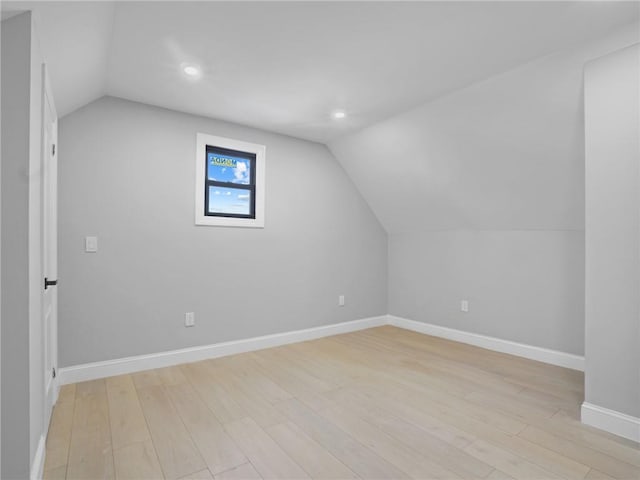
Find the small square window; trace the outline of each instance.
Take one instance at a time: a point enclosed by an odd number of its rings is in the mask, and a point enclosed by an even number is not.
[[[206,153],[207,162],[206,167],[207,172],[205,198],[205,216],[217,216],[255,219],[255,176],[256,158],[255,154],[226,149],[214,146],[206,146]]]
[[[264,227],[264,174],[265,146],[202,134],[197,135],[196,184],[196,224],[201,225]]]

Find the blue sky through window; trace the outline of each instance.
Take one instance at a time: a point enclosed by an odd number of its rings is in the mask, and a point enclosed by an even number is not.
[[[209,186],[209,200],[208,209],[210,213],[234,214],[249,215],[251,202],[251,190],[222,187]]]
[[[226,182],[249,185],[251,181],[250,174],[251,176],[250,159],[213,152],[207,152],[207,170],[208,180],[222,182]]]

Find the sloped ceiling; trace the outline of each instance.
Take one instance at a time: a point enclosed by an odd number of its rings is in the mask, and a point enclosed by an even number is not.
[[[58,115],[63,116],[107,94],[107,69],[114,18],[114,4],[110,2],[1,2],[3,15],[30,10],[34,10],[34,19],[40,40],[40,46],[46,61],[52,83]]]
[[[34,10],[60,116],[106,94],[185,112],[207,116],[326,143],[347,172],[390,234],[422,230],[455,229],[582,229],[584,225],[584,168],[582,106],[582,72],[585,61],[638,40],[639,2],[597,2],[153,2],[59,2],[2,4],[3,14],[28,7]],[[187,78],[180,68],[185,62],[200,65],[204,75],[196,80]],[[339,121],[330,117],[334,109],[345,109],[348,117]]]
[[[64,115],[105,94],[248,125],[325,143],[373,124],[412,107],[554,51],[599,35],[638,17],[636,2],[114,2],[3,2],[2,10],[34,9],[60,115]],[[201,66],[204,74],[196,82],[185,77],[179,66],[187,61]],[[330,114],[336,109],[345,109],[348,117],[338,122]]]
[[[604,54],[638,42],[640,25],[636,23],[620,29],[615,34],[553,54],[473,85],[329,143],[330,149],[346,170],[390,234],[458,229],[485,230],[584,230],[584,144],[583,71],[585,63]]]

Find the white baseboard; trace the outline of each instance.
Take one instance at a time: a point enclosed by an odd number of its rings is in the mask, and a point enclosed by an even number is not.
[[[313,328],[215,344],[129,357],[60,368],[58,372],[58,384],[62,385],[151,369],[159,368],[252,351],[380,326],[389,325],[473,345],[492,350],[577,370],[584,371],[584,357],[557,351],[448,328],[407,319],[391,315],[384,315]]]
[[[164,367],[193,362],[284,345],[380,326],[387,324],[387,316],[373,317],[306,329],[263,336],[215,344],[129,357],[60,368],[58,372],[59,385],[67,384]]]
[[[628,415],[609,409],[585,402],[581,405],[581,419],[582,423],[595,427],[636,442],[640,442],[640,418],[635,417]]]
[[[391,315],[384,315],[330,325],[216,344],[130,357],[61,368],[58,373],[58,385],[73,383],[197,361],[263,349],[386,325],[390,325],[495,351],[514,355],[575,370],[584,371],[584,357],[567,353],[454,329],[407,319]],[[587,424],[635,441],[640,442],[640,419],[585,402],[582,406],[582,422]],[[31,479],[41,478],[45,457],[45,435],[40,440],[31,471]]]
[[[495,351],[514,355],[575,370],[584,371],[584,357],[563,352],[482,335],[430,324],[407,319],[388,314],[388,324],[425,334],[439,337],[476,346]]]
[[[46,450],[45,446],[46,442],[46,432],[40,437],[34,458],[31,466],[30,477],[31,480],[38,480],[43,478]]]

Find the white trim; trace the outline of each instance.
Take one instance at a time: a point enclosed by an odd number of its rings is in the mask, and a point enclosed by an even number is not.
[[[202,133],[197,133],[195,203],[195,225],[263,228],[265,223],[265,181],[266,159],[266,146]],[[207,145],[220,147],[239,151],[252,153],[256,155],[255,186],[255,219],[205,216],[204,212],[205,194],[206,149]]]
[[[388,314],[388,324],[425,334],[439,337],[481,347],[486,349],[518,356],[546,363],[576,370],[584,371],[584,357],[563,352],[478,334],[463,331],[440,326],[407,319]]]
[[[525,358],[584,372],[584,357],[572,354],[463,331],[389,315],[383,315],[312,328],[208,345],[79,365],[58,369],[57,386],[84,381],[215,358],[331,336],[386,325],[390,325],[424,334],[443,338]],[[582,422],[586,424],[635,441],[640,443],[640,419],[612,410],[585,402],[581,406]],[[45,436],[41,436],[30,474],[32,479],[41,477],[44,464],[45,446]]]
[[[386,316],[372,317],[324,326],[245,339],[209,345],[143,355],[60,368],[58,372],[59,385],[62,385],[151,369],[198,361],[273,347],[381,326],[388,324]]]
[[[452,340],[555,365],[582,371],[584,370],[584,357],[557,351],[435,325],[411,320],[391,315],[384,315],[318,327],[208,345],[175,350],[65,367],[58,370],[58,386],[67,384],[181,364],[268,348],[386,325],[391,325],[425,334]]]
[[[595,427],[636,442],[640,442],[640,418],[634,417],[620,412],[595,405],[584,401],[581,407],[581,419],[582,423]]]
[[[45,460],[46,453],[45,444],[45,435],[43,434],[40,438],[38,444],[31,467],[30,474],[30,480],[37,480],[42,479],[43,475]]]

